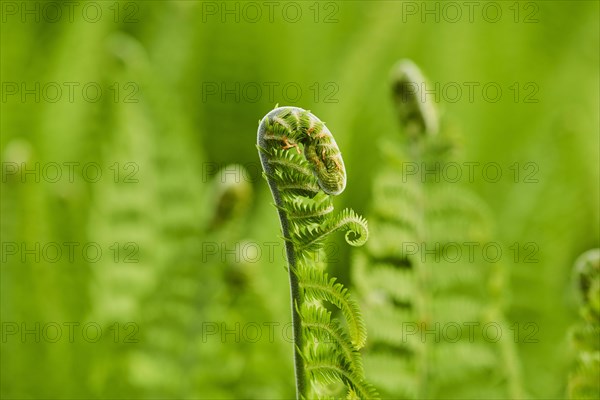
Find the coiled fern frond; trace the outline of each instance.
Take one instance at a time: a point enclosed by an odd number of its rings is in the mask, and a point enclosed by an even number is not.
[[[579,257],[575,264],[575,271],[581,302],[580,312],[582,320],[572,332],[572,340],[577,352],[577,365],[569,377],[568,392],[569,399],[600,399],[600,249],[594,249],[586,252]]]
[[[377,397],[376,392],[364,379],[358,351],[366,342],[366,331],[357,305],[342,285],[323,271],[323,244],[328,235],[339,230],[346,230],[346,240],[350,245],[359,246],[366,242],[368,234],[367,221],[351,210],[346,210],[334,217],[331,196],[342,192],[346,184],[345,168],[338,146],[325,124],[308,111],[294,107],[280,107],[271,111],[260,121],[257,144],[265,177],[269,185],[279,214],[288,262],[292,303],[292,320],[294,328],[296,386],[298,398],[321,398],[338,395],[340,385],[346,388],[348,396],[366,399]],[[340,310],[344,318],[347,331],[325,306],[326,302]]]
[[[417,140],[426,136],[436,135],[439,128],[438,120],[435,109],[432,103],[428,101],[423,101],[423,96],[422,92],[427,81],[417,66],[409,60],[400,60],[392,69],[392,87],[394,103],[399,122],[404,132],[409,138]]]

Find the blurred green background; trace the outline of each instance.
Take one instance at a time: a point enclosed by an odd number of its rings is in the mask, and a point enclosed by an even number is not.
[[[535,243],[535,263],[509,262],[510,274],[506,298],[510,322],[537,324],[536,343],[518,342],[525,390],[533,398],[563,398],[571,361],[567,333],[578,315],[571,288],[573,259],[599,242],[599,5],[598,1],[475,2],[474,9],[461,3],[381,1],[207,2],[194,1],[2,2],[1,51],[2,266],[1,271],[1,398],[288,398],[293,396],[292,348],[285,331],[290,319],[288,285],[277,217],[267,185],[261,178],[255,142],[257,121],[277,104],[308,108],[328,124],[344,155],[349,184],[335,204],[367,215],[372,178],[378,167],[378,137],[398,132],[389,90],[389,69],[400,58],[412,58],[429,77],[442,117],[442,129],[461,138],[461,162],[498,163],[503,175],[496,183],[486,179],[479,167],[468,185],[488,202],[496,219],[498,239],[507,245]],[[349,286],[349,251],[338,236],[330,254],[332,270]]]

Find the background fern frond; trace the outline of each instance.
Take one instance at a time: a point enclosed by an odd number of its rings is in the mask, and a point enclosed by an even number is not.
[[[580,305],[581,320],[571,333],[572,346],[577,353],[576,364],[569,376],[568,389],[568,395],[570,399],[595,399],[600,398],[600,275],[600,249],[592,249],[582,254],[575,262],[575,277]]]
[[[514,361],[514,350],[508,342],[496,343],[487,339],[481,332],[467,335],[465,331],[470,324],[492,324],[499,329],[507,329],[500,306],[491,295],[491,284],[502,271],[467,247],[474,244],[482,245],[491,240],[491,216],[484,203],[460,184],[441,182],[436,174],[453,159],[451,140],[437,130],[437,118],[432,105],[424,103],[416,89],[422,90],[423,76],[414,64],[404,60],[395,67],[393,89],[404,137],[385,141],[383,161],[374,180],[372,214],[370,225],[372,237],[368,244],[353,256],[353,281],[359,290],[370,334],[365,353],[365,365],[371,366],[367,374],[389,398],[494,398],[520,396],[518,367]],[[398,368],[392,373],[386,370],[392,366]],[[458,332],[452,337],[452,329]],[[399,380],[391,377],[404,376]]]

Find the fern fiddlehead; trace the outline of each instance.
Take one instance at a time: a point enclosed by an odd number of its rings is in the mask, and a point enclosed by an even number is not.
[[[426,135],[435,135],[438,131],[438,121],[437,114],[431,102],[422,101],[420,94],[424,84],[426,84],[426,79],[416,65],[408,60],[400,60],[392,70],[392,87],[394,104],[399,123],[408,137],[412,139],[416,139],[421,138]]]
[[[572,340],[577,351],[577,365],[569,377],[568,392],[569,399],[596,399],[600,397],[600,385],[598,381],[600,374],[600,273],[600,249],[594,249],[586,252],[579,257],[575,264],[575,270],[581,306],[580,313],[582,320],[572,332]]]
[[[270,187],[275,204],[278,210],[286,251],[292,303],[292,319],[295,349],[294,356],[297,394],[298,398],[323,396],[335,384],[343,384],[348,390],[348,394],[363,398],[372,398],[376,396],[373,388],[364,381],[358,350],[363,346],[366,340],[366,331],[357,305],[350,297],[346,288],[322,270],[322,246],[327,235],[339,230],[347,230],[346,240],[350,245],[359,246],[366,242],[368,233],[366,220],[348,208],[334,218],[331,196],[342,192],[346,184],[345,167],[338,147],[330,131],[317,117],[304,109],[293,107],[280,107],[269,112],[259,123],[257,145],[265,177]],[[338,320],[332,318],[332,313],[323,306],[323,301],[332,304],[342,312],[348,327],[348,336]]]

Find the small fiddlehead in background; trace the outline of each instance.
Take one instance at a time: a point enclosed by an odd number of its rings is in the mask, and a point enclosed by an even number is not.
[[[427,82],[420,70],[411,60],[400,60],[392,69],[391,75],[393,99],[399,123],[405,133],[410,139],[417,140],[425,135],[436,135],[439,129],[438,119],[436,109],[431,101],[425,101],[425,97],[423,93],[426,87]]]
[[[579,257],[575,264],[575,271],[580,300],[580,314],[583,320],[572,332],[573,342],[577,352],[577,365],[569,377],[568,394],[570,399],[600,399],[600,266],[600,249],[594,249],[586,252]]]
[[[347,230],[346,241],[353,246],[362,245],[367,240],[368,232],[366,220],[347,209],[337,216],[332,216],[333,208],[331,197],[342,192],[346,184],[346,173],[340,151],[331,133],[322,121],[308,111],[294,107],[280,107],[269,112],[259,123],[257,145],[265,177],[269,185],[279,214],[286,251],[291,292],[295,350],[294,354],[297,392],[298,398],[322,396],[336,384],[343,384],[351,395],[361,398],[372,398],[377,396],[373,388],[364,381],[358,350],[363,346],[366,340],[366,331],[357,305],[350,297],[346,289],[322,270],[322,246],[327,235],[338,230]],[[341,311],[348,327],[347,333],[343,326],[322,303],[330,303]]]
[[[213,205],[213,214],[207,230],[210,231],[221,229],[232,222],[236,223],[241,215],[244,215],[248,209],[252,200],[252,186],[245,178],[247,171],[242,165],[232,164],[225,167],[218,172],[215,179],[211,202]]]

